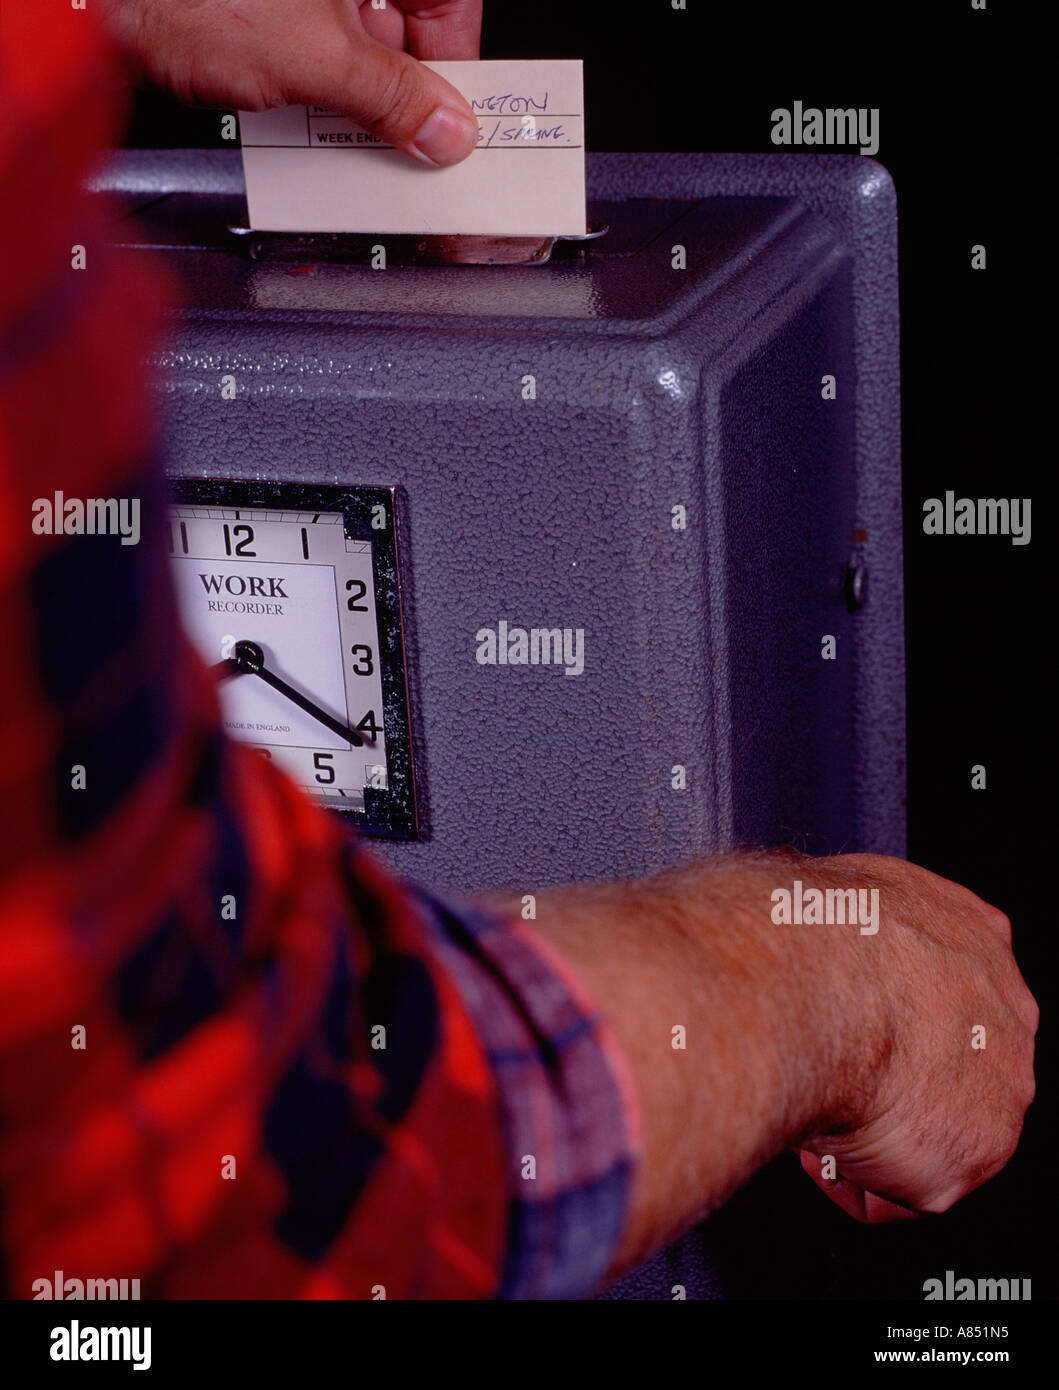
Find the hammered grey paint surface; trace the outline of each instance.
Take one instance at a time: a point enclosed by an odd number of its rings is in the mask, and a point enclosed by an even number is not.
[[[422,840],[378,845],[398,869],[439,887],[527,886],[617,874],[643,874],[700,852],[749,841],[902,853],[904,741],[895,208],[889,177],[871,161],[845,156],[589,156],[589,189],[614,231],[584,256],[538,267],[370,268],[322,265],[311,276],[243,258],[223,227],[238,209],[238,167],[220,153],[199,162],[162,153],[117,165],[103,179],[149,210],[126,221],[128,241],[183,246],[167,253],[188,287],[188,303],[157,363],[172,475],[400,485],[406,501],[400,534]],[[503,619],[513,625],[584,628],[586,672],[476,665],[474,633]],[[866,561],[872,588],[866,608],[850,614],[840,592],[843,567],[854,550]],[[820,660],[822,633],[837,636],[839,661]],[[821,401],[820,377],[838,375],[838,401]],[[688,270],[671,269],[671,247],[687,246]],[[220,376],[236,377],[237,400],[220,399]],[[673,505],[688,507],[687,531],[670,526]],[[673,765],[687,767],[688,790],[671,789]],[[525,374],[535,376],[537,400],[521,399]]]

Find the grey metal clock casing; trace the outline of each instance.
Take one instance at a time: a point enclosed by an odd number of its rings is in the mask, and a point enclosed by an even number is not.
[[[248,260],[224,228],[239,213],[238,155],[127,155],[103,180],[128,198],[127,243],[168,247],[188,298],[157,365],[170,473],[191,478],[399,486],[407,508],[398,516],[420,840],[378,843],[394,867],[436,886],[463,889],[647,873],[705,850],[749,842],[900,853],[904,850],[904,706],[895,197],[887,173],[871,161],[847,156],[594,155],[587,161],[591,212],[611,230],[587,250],[532,267],[296,267]],[[479,665],[477,633],[500,627],[582,632],[583,673],[566,676],[563,665]],[[235,400],[221,399],[223,375],[236,378]]]

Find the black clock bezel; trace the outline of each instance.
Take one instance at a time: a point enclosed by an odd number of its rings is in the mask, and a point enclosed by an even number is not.
[[[171,503],[179,505],[341,513],[346,539],[370,541],[379,635],[380,676],[383,698],[383,722],[387,751],[387,789],[364,787],[364,812],[333,805],[327,798],[313,797],[315,803],[353,822],[364,835],[411,840],[419,838],[406,664],[403,635],[397,526],[397,490],[396,486],[281,483],[244,479],[199,479],[179,477],[169,479]],[[388,524],[384,530],[370,525],[374,507],[385,505]]]

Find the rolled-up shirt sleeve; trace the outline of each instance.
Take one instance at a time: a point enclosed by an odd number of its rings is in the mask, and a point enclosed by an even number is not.
[[[637,1148],[636,1104],[614,1037],[559,955],[523,922],[496,919],[395,876],[351,833],[251,750],[225,737],[214,682],[182,633],[162,541],[166,488],[143,366],[159,329],[160,282],[135,253],[119,261],[97,205],[78,190],[110,121],[106,54],[89,16],[62,5],[3,7],[0,177],[6,209],[0,243],[11,276],[0,293],[0,784],[8,812],[0,861],[0,1275],[10,1298],[33,1298],[42,1280],[137,1279],[142,1298],[577,1298],[593,1293],[615,1254],[626,1215]],[[42,498],[62,517],[62,498],[135,498],[142,515],[139,543],[30,525]]]
[[[616,1250],[624,1224],[638,1136],[638,1118],[632,1082],[613,1035],[560,956],[525,923],[494,920],[467,907],[447,908],[436,897],[423,895],[440,943],[440,957],[476,1022],[497,1089],[503,1124],[511,1197],[507,1244],[500,1293],[508,1297],[580,1297],[597,1287]]]

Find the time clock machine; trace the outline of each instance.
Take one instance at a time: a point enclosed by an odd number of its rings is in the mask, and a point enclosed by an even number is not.
[[[394,869],[444,891],[645,875],[709,851],[750,844],[904,852],[904,663],[895,194],[885,169],[850,155],[587,155],[589,241],[561,243],[526,264],[425,264],[415,239],[257,238],[232,232],[246,212],[238,151],[124,153],[100,181],[125,201],[121,254],[163,253],[186,288],[173,333],[154,359],[173,494],[169,546],[188,626],[218,676],[229,732],[260,749],[319,801],[360,825]]]
[[[407,838],[416,834],[415,790],[411,755],[393,488],[176,479],[168,524],[168,548],[181,609],[189,635],[219,679],[225,729],[276,763],[318,801],[353,818],[367,834]]]

